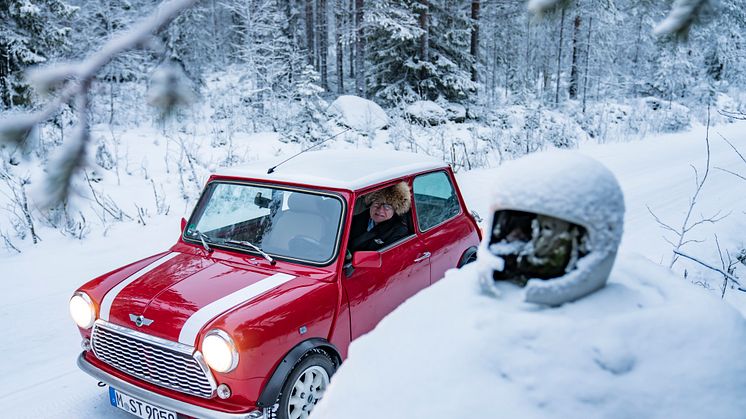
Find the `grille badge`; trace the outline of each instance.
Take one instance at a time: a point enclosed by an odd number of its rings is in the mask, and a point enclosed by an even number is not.
[[[148,319],[146,318],[142,315],[137,316],[133,314],[129,314],[129,316],[130,320],[134,322],[136,326],[140,327],[144,326],[148,326],[152,324],[154,320]]]

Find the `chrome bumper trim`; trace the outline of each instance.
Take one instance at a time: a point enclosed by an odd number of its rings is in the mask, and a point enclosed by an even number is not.
[[[77,363],[79,368],[94,378],[111,386],[133,397],[178,413],[198,418],[213,419],[263,419],[266,417],[257,411],[243,413],[228,413],[210,409],[177,400],[138,387],[103,371],[90,364],[84,357],[85,353],[81,353],[78,358]]]

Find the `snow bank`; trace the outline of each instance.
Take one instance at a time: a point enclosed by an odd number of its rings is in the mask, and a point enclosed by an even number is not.
[[[386,127],[389,123],[388,117],[384,110],[377,104],[369,100],[360,97],[349,95],[342,95],[337,98],[329,107],[327,111],[330,115],[338,117],[343,124],[356,130],[366,133],[372,132]]]
[[[503,297],[495,300],[480,293],[474,265],[448,272],[443,280],[413,297],[383,320],[374,331],[352,343],[348,360],[343,364],[313,415],[324,419],[487,417],[700,418],[704,417],[741,418],[746,406],[741,390],[746,387],[746,363],[741,353],[746,344],[746,321],[734,309],[697,287],[671,275],[668,271],[640,257],[622,255],[606,287],[588,297],[554,310],[523,303],[520,289],[508,283],[500,284]]]

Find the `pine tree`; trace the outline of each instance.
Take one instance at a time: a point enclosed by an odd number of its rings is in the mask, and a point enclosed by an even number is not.
[[[71,30],[69,23],[77,9],[59,0],[0,0],[0,71],[0,106],[6,108],[29,105],[31,100],[31,88],[23,79],[23,72],[32,66],[43,63],[58,56],[68,48]]]

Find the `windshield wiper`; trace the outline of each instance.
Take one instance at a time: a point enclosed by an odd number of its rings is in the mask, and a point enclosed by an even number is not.
[[[271,265],[275,265],[276,261],[268,254],[259,247],[250,242],[246,241],[238,240],[226,240],[224,243],[242,246],[251,248],[257,252],[268,261],[269,261]]]
[[[200,240],[203,246],[208,253],[212,253],[213,249],[206,244],[209,242],[214,242],[210,237],[203,233],[198,230],[193,230],[193,234],[194,232]]]

